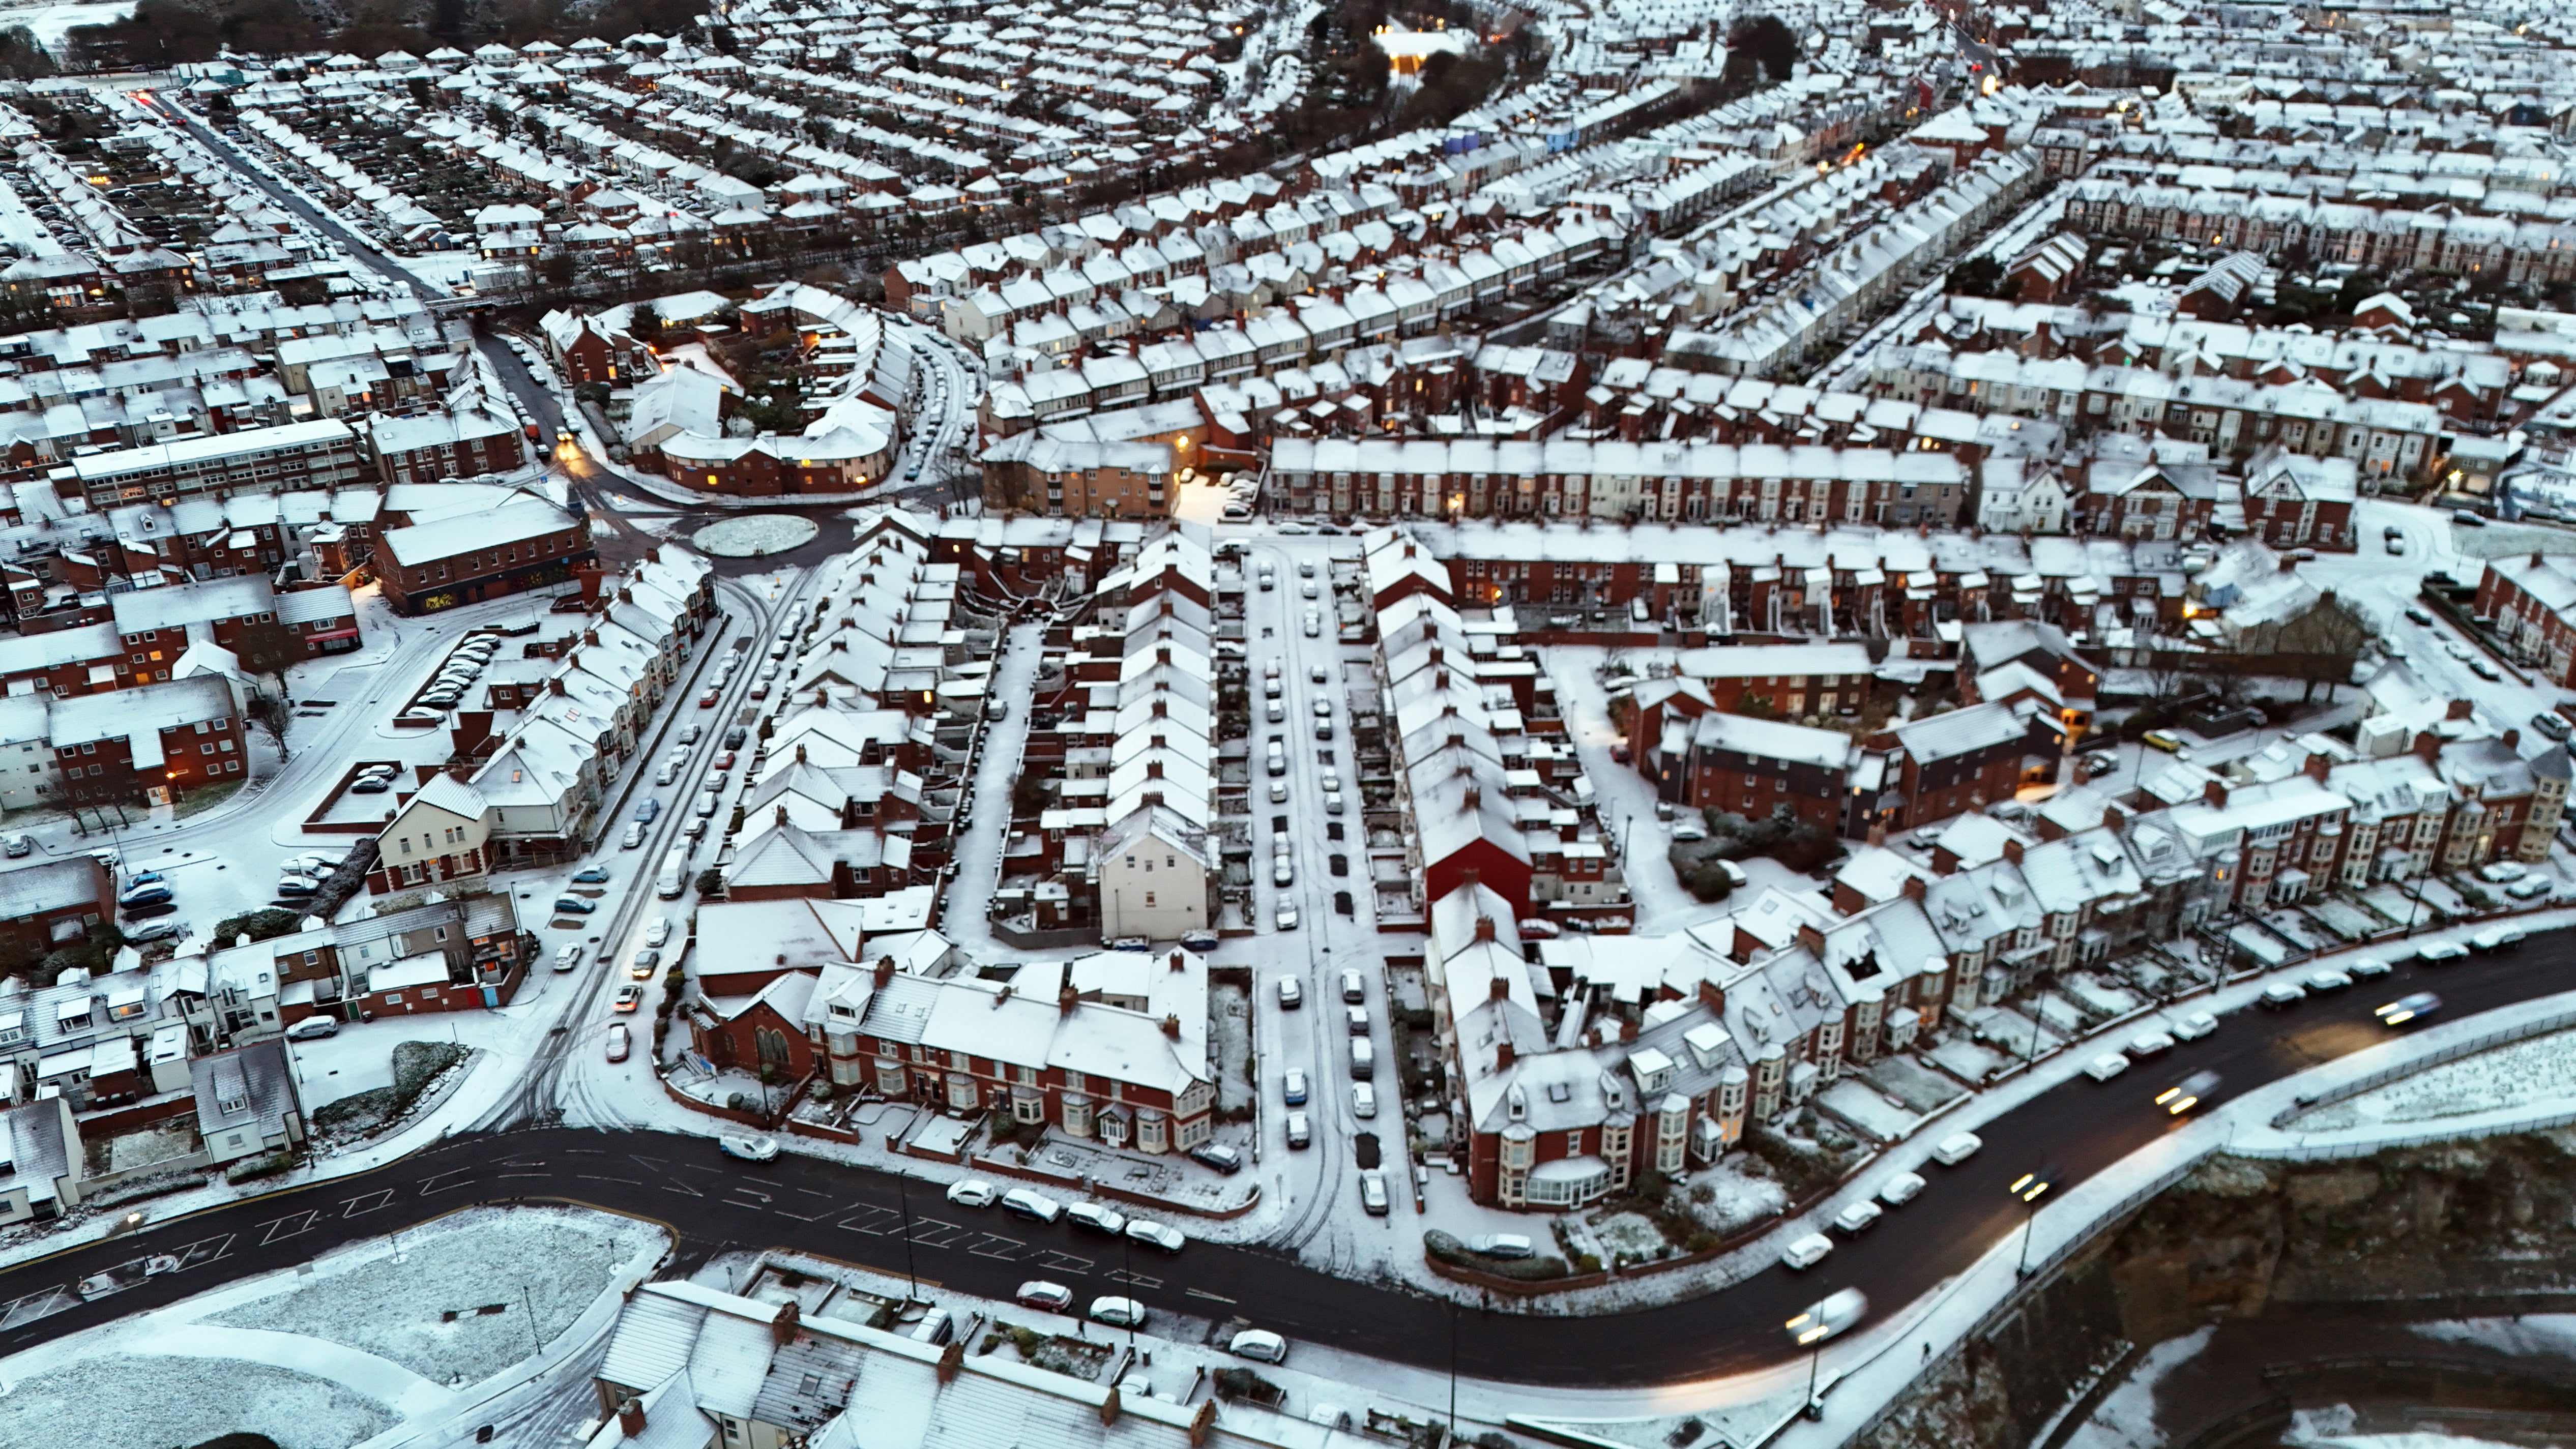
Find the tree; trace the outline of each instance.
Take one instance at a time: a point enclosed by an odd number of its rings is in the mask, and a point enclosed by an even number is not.
[[[1730,62],[1737,51],[1748,53],[1772,83],[1787,81],[1800,55],[1800,46],[1797,38],[1781,20],[1767,13],[1744,17],[1730,26],[1727,37]]]
[[[31,29],[25,26],[14,26],[0,31],[0,77],[21,80],[32,79],[54,74],[57,69],[54,59],[36,40]]]
[[[267,731],[277,743],[282,760],[287,758],[286,735],[290,717],[288,705],[282,695],[261,691],[253,691],[245,708],[246,716]]]
[[[232,916],[218,923],[210,938],[215,945],[229,947],[244,935],[254,942],[266,940],[292,933],[302,926],[299,912],[275,908],[266,908]]]

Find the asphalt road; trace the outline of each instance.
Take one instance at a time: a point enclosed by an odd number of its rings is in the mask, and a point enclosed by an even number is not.
[[[928,1185],[909,1187],[910,1253],[906,1255],[904,1189],[888,1174],[790,1155],[763,1165],[727,1160],[704,1138],[547,1128],[454,1140],[380,1170],[196,1214],[0,1272],[0,1353],[303,1260],[344,1241],[396,1231],[469,1205],[526,1199],[575,1201],[661,1220],[679,1234],[684,1265],[730,1249],[784,1248],[817,1253],[895,1273],[917,1270],[926,1287],[1006,1300],[1020,1281],[1048,1277],[1086,1296],[1124,1291],[1164,1316],[1241,1317],[1296,1337],[1435,1370],[1446,1369],[1450,1307],[1442,1301],[1322,1273],[1273,1252],[1197,1242],[1175,1257],[987,1211],[951,1207]],[[2371,1008],[2409,990],[2438,990],[2451,1017],[2562,990],[2576,938],[2553,932],[2507,956],[2417,968],[2275,1015],[2250,1011],[2226,1018],[2217,1033],[2103,1085],[2080,1077],[1979,1129],[1987,1147],[1958,1169],[1928,1168],[1929,1190],[1803,1276],[1772,1267],[1730,1290],[1691,1302],[1594,1319],[1579,1333],[1555,1319],[1468,1309],[1461,1315],[1458,1369],[1474,1377],[1562,1385],[1627,1385],[1692,1380],[1786,1358],[1780,1326],[1798,1308],[1841,1286],[1861,1286],[1885,1312],[1963,1269],[2023,1219],[2005,1184],[2042,1165],[2072,1185],[2172,1128],[2148,1098],[2182,1074],[2208,1068],[2225,1078],[2213,1101],[2383,1040]],[[79,1300],[74,1284],[159,1254],[185,1265],[93,1302]]]

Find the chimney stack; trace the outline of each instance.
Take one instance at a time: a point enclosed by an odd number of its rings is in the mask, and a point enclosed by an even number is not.
[[[1501,975],[1497,975],[1489,982],[1489,1000],[1497,1002],[1507,1000],[1509,995],[1508,980]]]
[[[621,1395],[618,1405],[618,1415],[621,1431],[628,1439],[641,1438],[647,1426],[647,1414],[639,1399],[632,1395]]]
[[[1474,930],[1474,940],[1481,942],[1491,942],[1497,939],[1497,931],[1492,917],[1479,915]]]
[[[1073,1013],[1079,1000],[1079,995],[1074,986],[1069,982],[1061,987],[1058,1000],[1060,1014],[1068,1016]]]
[[[888,986],[896,974],[896,963],[891,956],[880,957],[873,969],[873,983],[876,988],[882,989]]]
[[[2204,785],[2204,802],[2214,808],[2226,808],[2230,795],[2224,782],[2212,779]]]
[[[1515,1062],[1515,1049],[1512,1043],[1507,1040],[1498,1045],[1496,1052],[1496,1070],[1498,1074],[1509,1070]]]

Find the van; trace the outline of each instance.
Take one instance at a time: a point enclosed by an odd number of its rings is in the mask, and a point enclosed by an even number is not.
[[[684,849],[676,848],[667,852],[656,879],[656,895],[662,899],[676,899],[682,894],[685,882],[687,853]]]
[[[1350,1037],[1350,1076],[1356,1080],[1367,1080],[1374,1077],[1374,1051],[1373,1042],[1369,1037]]]

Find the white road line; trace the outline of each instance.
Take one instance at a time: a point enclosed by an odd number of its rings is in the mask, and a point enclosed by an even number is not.
[[[1192,1287],[1184,1290],[1187,1296],[1228,1305],[1235,1305],[1239,1300]]]

